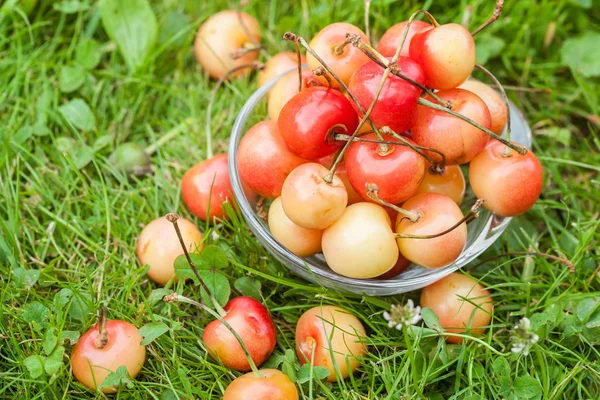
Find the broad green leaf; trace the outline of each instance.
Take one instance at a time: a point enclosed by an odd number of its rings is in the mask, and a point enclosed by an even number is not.
[[[113,137],[109,135],[102,135],[95,140],[93,146],[94,151],[98,151],[106,147],[110,146],[110,145],[113,141]]]
[[[80,292],[73,294],[71,306],[69,310],[69,316],[79,321],[83,322],[88,320],[94,312],[94,302],[91,295],[87,293]]]
[[[577,303],[576,314],[578,319],[582,322],[586,322],[595,310],[600,304],[600,298],[587,298]]]
[[[600,52],[597,51],[600,40],[600,33],[590,32],[585,33],[581,36],[574,38],[570,38],[565,41],[560,50],[561,59],[561,63],[576,71],[586,78],[600,76]]]
[[[148,298],[148,303],[149,305],[153,305],[161,301],[163,297],[173,293],[173,291],[169,289],[162,288],[158,288],[153,290]]]
[[[51,354],[58,342],[58,339],[56,335],[56,329],[57,328],[51,327],[46,332],[42,343],[44,352],[47,355]]]
[[[60,136],[62,137],[57,137],[54,141],[54,145],[56,149],[60,152],[64,154],[65,153],[69,154],[75,150],[76,148],[77,142],[73,139],[68,137]]]
[[[93,160],[94,154],[94,149],[88,146],[84,145],[77,148],[72,154],[73,162],[76,168],[81,169],[85,167]]]
[[[166,389],[166,390],[162,392],[160,396],[160,400],[177,400],[181,399],[174,391],[170,389]]]
[[[297,373],[297,382],[300,384],[307,382],[311,379],[311,368],[312,370],[312,380],[321,380],[326,378],[330,375],[330,371],[326,368],[321,366],[312,366],[309,362],[300,367]]]
[[[100,385],[98,385],[98,389],[106,388],[111,387],[116,387],[125,386],[128,388],[133,388],[134,384],[125,366],[121,365],[123,366],[118,367],[116,371],[110,373]]]
[[[521,398],[525,398],[528,399],[540,396],[541,394],[541,387],[538,381],[532,377],[528,375],[524,375],[515,379],[514,383],[514,387],[515,394]]]
[[[37,136],[49,136],[52,132],[47,126],[39,122],[36,122],[36,124],[32,126],[33,130],[33,134]]]
[[[75,345],[79,339],[81,334],[77,331],[73,331],[65,330],[67,331],[62,331],[60,335],[60,343],[62,344],[66,341],[68,341],[70,345]]]
[[[261,366],[261,368],[270,369],[278,369],[279,365],[283,362],[284,358],[285,357],[281,354],[272,354]]]
[[[37,324],[40,328],[44,326],[48,317],[49,313],[49,309],[45,306],[39,302],[34,302],[28,304],[24,307],[23,320],[28,323],[33,323]]]
[[[297,381],[296,370],[296,356],[294,350],[290,349],[287,349],[283,358],[283,362],[282,371],[285,374],[289,377],[291,381],[295,383]]]
[[[141,344],[143,345],[147,345],[165,333],[169,331],[169,327],[165,323],[161,322],[153,322],[142,326],[139,330],[140,335],[144,338]]]
[[[77,66],[71,66],[67,65],[62,67],[60,72],[59,79],[59,87],[62,92],[66,93],[70,93],[76,91],[84,83],[86,75],[85,71],[81,67]]]
[[[221,269],[228,267],[228,262],[227,257],[223,250],[218,247],[213,245],[208,245],[199,253],[191,253],[190,258],[198,270]],[[175,259],[174,266],[177,277],[182,280],[191,279],[196,280],[195,276],[189,265],[189,264],[185,255],[180,255]]]
[[[229,301],[231,290],[228,279],[221,272],[201,270],[199,272],[204,282],[215,298],[220,305],[223,306]],[[212,307],[212,304],[205,290],[201,287],[201,291],[204,303]]]
[[[251,297],[257,300],[261,301],[261,284],[258,280],[248,277],[243,276],[235,280],[234,286],[242,295]]]
[[[102,46],[96,41],[92,39],[87,39],[83,38],[85,39],[80,40],[76,48],[75,57],[76,62],[85,68],[85,69],[92,70],[97,67],[100,62],[102,58],[103,53]]]
[[[506,377],[510,376],[510,366],[508,362],[505,358],[500,356],[496,358],[492,364],[492,371],[493,369],[495,375],[500,377],[501,376],[506,376]]]
[[[477,63],[481,64],[485,64],[489,60],[501,54],[502,51],[505,46],[505,41],[497,36],[485,35],[476,35],[476,59]]]
[[[533,331],[536,331],[548,321],[548,315],[544,313],[535,313],[529,318],[530,320]]]
[[[48,357],[46,360],[44,367],[45,370],[48,375],[52,375],[58,371],[63,364],[63,357],[66,349],[62,346],[58,346]]]
[[[438,317],[433,310],[427,307],[426,307],[421,310],[421,315],[427,327],[434,330],[438,332],[443,332],[444,330],[441,326],[440,322],[438,318]]]
[[[29,269],[27,270],[21,267],[13,268],[12,275],[13,273],[13,279],[18,289],[30,289],[37,281],[40,275],[40,271],[36,269]]]
[[[156,17],[147,0],[101,0],[99,4],[99,8],[102,18],[102,22],[105,30],[110,38],[117,46],[131,73],[137,71],[144,63],[152,50],[157,38],[158,28]]]
[[[88,10],[90,6],[86,2],[77,0],[62,0],[64,1],[54,3],[53,8],[58,11],[65,14],[73,14],[82,11]]]
[[[31,126],[27,125],[22,127],[12,136],[12,142],[16,144],[21,144],[27,141],[33,134],[33,129]]]
[[[96,119],[87,103],[83,99],[77,98],[59,107],[59,110],[63,117],[71,123],[75,127],[85,131],[96,129]]]
[[[554,127],[550,127],[550,128],[543,130],[541,133],[550,137],[564,146],[569,147],[571,142],[571,132],[569,129],[565,128]]]
[[[592,0],[569,0],[570,3],[576,5],[577,5],[583,8],[588,9],[592,7]]]
[[[45,359],[39,355],[32,355],[23,360],[23,363],[28,370],[32,378],[38,378],[44,373],[44,369]]]

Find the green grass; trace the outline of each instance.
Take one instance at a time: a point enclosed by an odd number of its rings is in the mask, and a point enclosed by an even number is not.
[[[186,305],[161,305],[156,286],[148,280],[135,255],[136,238],[144,224],[173,210],[191,219],[180,198],[179,181],[186,169],[207,157],[204,136],[205,111],[214,82],[205,77],[193,58],[191,47],[196,27],[212,13],[233,6],[225,1],[155,1],[151,4],[161,24],[159,40],[142,68],[133,76],[104,31],[96,5],[71,15],[53,11],[46,0],[28,22],[24,14],[11,10],[13,0],[0,2],[0,288],[0,399],[98,398],[73,380],[67,356],[72,346],[66,343],[66,355],[54,354],[57,364],[46,373],[33,379],[23,360],[53,350],[52,336],[64,331],[84,333],[94,322],[99,299],[108,305],[110,318],[129,320],[138,326],[162,321],[171,329],[149,345],[147,361],[132,389],[122,389],[117,398],[218,399],[235,374],[209,358],[200,339],[203,328],[211,318]],[[243,221],[213,226],[207,240],[226,249],[232,262],[225,272],[230,280],[246,275],[259,280],[264,303],[272,313],[279,333],[275,359],[294,347],[294,324],[304,310],[319,304],[337,304],[359,316],[368,329],[370,350],[357,374],[339,385],[316,381],[299,386],[305,398],[350,399],[489,399],[493,398],[596,399],[600,397],[600,335],[588,320],[600,317],[597,310],[600,286],[598,239],[600,183],[600,153],[598,81],[563,65],[559,51],[568,38],[598,31],[599,6],[587,10],[568,0],[508,1],[502,18],[476,39],[488,58],[486,65],[506,84],[552,90],[548,93],[509,92],[509,96],[524,112],[534,130],[534,150],[546,169],[543,196],[530,212],[514,220],[505,234],[480,259],[507,252],[534,250],[567,256],[576,266],[571,274],[565,265],[542,258],[516,257],[486,263],[471,273],[492,290],[495,306],[491,328],[479,341],[446,347],[422,328],[406,342],[403,332],[388,328],[382,314],[390,305],[418,299],[419,293],[387,298],[360,297],[318,287],[291,275],[252,238]],[[244,8],[260,20],[268,54],[289,48],[280,38],[287,29],[308,37],[330,21],[347,21],[363,27],[362,2],[337,0],[286,2],[253,0]],[[474,28],[491,14],[493,1],[374,1],[372,5],[371,26],[374,38],[418,8],[426,7],[442,22],[465,20],[465,6],[472,6],[469,25]],[[118,144],[129,140],[148,146],[189,117],[196,122],[174,139],[161,146],[152,159],[156,173],[143,180],[129,181],[112,167],[106,158]],[[230,128],[245,99],[256,89],[255,77],[226,84],[217,96],[212,121],[213,151],[225,151]],[[510,353],[510,329],[524,316],[531,318],[541,338],[528,356]],[[80,129],[66,120],[58,108],[77,97],[86,101],[95,118],[95,129]],[[81,85],[71,93],[61,92],[60,71],[79,62],[89,66],[80,75]],[[189,297],[199,297],[197,286],[177,284],[176,289]],[[79,46],[91,37],[101,46],[87,55]],[[101,52],[101,60],[96,66],[92,56]]]

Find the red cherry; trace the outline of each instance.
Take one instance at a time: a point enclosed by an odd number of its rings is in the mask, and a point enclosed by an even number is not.
[[[273,87],[270,91],[268,97],[268,106],[267,104],[269,118],[273,120],[277,120],[282,109],[287,102],[298,93],[299,82],[297,72],[292,72],[281,78]],[[315,86],[320,86],[320,82],[316,78],[309,69],[302,69],[302,81],[301,90]]]
[[[358,125],[358,117],[349,100],[337,90],[321,87],[312,87],[304,90],[294,96],[283,108],[278,119],[278,126],[282,136],[288,147],[293,153],[302,158],[313,160],[326,156],[333,153],[342,147],[343,143],[333,140],[333,133],[352,133]]]
[[[243,136],[238,149],[238,165],[240,178],[255,192],[264,197],[272,198],[280,196],[283,183],[290,172],[298,166],[308,161],[294,155],[287,147],[280,133],[276,122],[269,120],[257,123]]]
[[[252,298],[243,296],[234,298],[228,302],[224,308],[227,314],[223,317],[231,326],[241,338],[247,348],[254,363],[258,366],[268,358],[274,349],[276,342],[276,330],[269,312],[261,303]],[[228,368],[240,371],[250,371],[251,367],[241,346],[235,337],[223,323],[218,320],[214,320],[206,326],[202,338],[212,357],[218,359]]]
[[[237,378],[229,384],[224,393],[222,400],[247,400],[251,399],[260,400],[298,400],[299,396],[296,387],[289,377],[280,371],[275,369],[262,369],[259,376],[253,372],[243,375]]]
[[[484,206],[496,214],[505,217],[521,215],[531,209],[539,197],[543,186],[543,180],[542,167],[537,157],[530,151],[522,155],[511,149],[509,158],[505,156],[506,145],[494,140],[486,146],[484,150],[471,161],[469,169],[469,180],[474,193],[478,198],[485,199]]]
[[[417,119],[417,102],[422,90],[410,83],[394,75],[390,74],[386,80],[376,104],[371,114],[370,118],[376,126],[387,126],[398,134],[413,127]],[[358,101],[365,110],[369,108],[377,92],[384,71],[382,67],[370,61],[361,66],[352,76],[349,83],[349,90],[354,94]],[[397,62],[401,73],[419,83],[425,84],[425,76],[421,67],[408,57],[400,57]]]
[[[441,90],[455,88],[467,79],[475,67],[475,44],[471,33],[459,24],[450,23],[417,33],[413,37],[410,44],[410,57],[421,65],[427,77],[427,86]]]
[[[345,160],[350,182],[356,191],[367,201],[373,201],[367,194],[367,183],[376,184],[379,190],[378,197],[383,200],[393,204],[401,203],[414,195],[424,177],[426,164],[424,158],[407,146],[390,145],[389,150],[382,154],[378,153],[378,143],[354,142],[347,151]],[[375,134],[367,134],[362,138],[377,140]],[[395,138],[383,135],[384,140],[395,141]]]
[[[417,122],[412,130],[412,136],[415,142],[422,146],[436,149],[445,154],[447,165],[465,164],[473,159],[485,146],[489,140],[489,136],[481,130],[462,120],[449,114],[423,105],[419,105]],[[469,118],[487,129],[491,129],[491,115],[484,101],[473,93],[463,89],[451,89],[436,93],[441,99],[453,102],[452,110]],[[437,153],[429,152],[429,156],[438,162],[442,159]],[[429,96],[425,98],[434,101]]]
[[[387,30],[381,38],[376,49],[378,52],[387,57],[393,57],[403,37],[407,22],[407,20],[394,25]],[[422,21],[416,20],[412,21],[400,54],[402,56],[409,57],[409,49],[411,41],[414,35],[432,27],[430,24]]]

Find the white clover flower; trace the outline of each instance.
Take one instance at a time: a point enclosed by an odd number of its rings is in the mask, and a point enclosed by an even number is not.
[[[512,344],[511,351],[516,354],[521,353],[526,356],[528,355],[530,350],[538,341],[539,337],[532,329],[530,320],[524,316],[519,322],[511,331],[511,340]]]
[[[420,314],[421,310],[421,306],[414,306],[413,300],[409,299],[405,306],[397,305],[392,305],[390,312],[384,312],[383,315],[388,322],[388,327],[395,327],[399,330],[402,329],[402,326],[407,326],[414,325],[422,319]]]

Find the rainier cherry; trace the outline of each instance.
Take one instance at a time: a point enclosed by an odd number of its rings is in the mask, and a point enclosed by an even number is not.
[[[367,350],[365,329],[359,319],[343,308],[332,306],[317,306],[305,312],[300,318],[296,326],[296,349],[301,365],[313,361],[313,366],[322,366],[331,371],[327,381],[334,382],[340,377],[344,380],[359,367],[359,358],[365,354]]]
[[[309,45],[325,62],[338,77],[347,85],[353,73],[363,64],[370,59],[359,49],[350,45],[339,47],[345,42],[347,33],[357,34],[365,43],[369,43],[367,37],[360,29],[353,25],[341,22],[331,24],[322,29],[311,41]],[[309,53],[307,59],[309,69],[313,70],[321,66],[320,62]],[[339,84],[333,77],[329,77],[333,88],[340,88]],[[327,85],[329,81],[324,77],[317,77],[323,85]]]
[[[427,77],[427,86],[441,90],[455,88],[467,79],[473,70],[476,63],[475,44],[470,32],[459,24],[450,23],[422,31],[414,35],[410,43],[410,57],[421,65]]]
[[[485,132],[463,120],[444,112],[419,104],[417,122],[412,131],[412,138],[418,144],[425,147],[430,147],[442,152],[446,157],[446,164],[453,165],[467,163],[481,151],[489,141],[489,137]],[[484,101],[473,93],[463,89],[451,89],[436,93],[441,99],[452,102],[452,110],[469,118],[487,129],[491,129],[491,115]],[[441,156],[429,151],[428,155],[436,161],[441,161]],[[427,100],[434,101],[428,95]]]
[[[503,132],[508,120],[508,112],[505,101],[499,93],[491,87],[480,81],[470,78],[459,86],[460,88],[471,91],[480,97],[485,103],[490,111],[492,124],[491,131],[499,135]]]
[[[476,281],[460,273],[455,272],[440,280],[424,288],[421,293],[420,306],[431,308],[439,318],[440,324],[447,332],[460,334],[467,333],[475,335],[484,333],[491,320],[491,316],[493,309],[493,302],[489,291]],[[447,336],[446,341],[453,343],[461,343],[464,338],[455,336]]]
[[[146,350],[141,343],[143,339],[134,325],[121,320],[106,321],[104,327],[102,321],[98,325],[91,328],[81,337],[73,348],[71,356],[71,363],[74,376],[81,383],[94,391],[106,378],[111,372],[115,372],[120,366],[125,366],[130,376],[134,378],[139,374],[144,363]],[[105,393],[115,393],[118,389],[112,386],[100,389]]]
[[[378,197],[383,200],[393,204],[397,204],[406,200],[415,194],[425,174],[426,160],[408,146],[390,145],[386,152],[381,152],[377,143],[365,142],[353,142],[347,152],[345,160],[349,181],[357,192],[367,201],[373,201],[368,195],[367,184],[375,184],[379,190]],[[360,138],[376,140],[375,134],[368,134]],[[397,141],[392,137],[383,135],[383,139],[389,141]],[[410,139],[406,140],[412,143]]]
[[[279,80],[278,80],[269,93],[267,106],[269,118],[273,120],[277,120],[282,109],[287,102],[298,93],[299,81],[297,72],[290,72]],[[320,83],[309,69],[302,69],[302,81],[301,90],[311,87],[320,85]]]
[[[223,400],[247,400],[251,399],[258,400],[298,400],[299,396],[296,387],[289,377],[280,371],[275,369],[262,369],[259,376],[253,372],[248,373],[237,378],[229,384],[224,393]]]
[[[423,193],[415,196],[402,205],[404,209],[419,215],[418,221],[413,222],[399,213],[396,222],[396,233],[400,234],[421,235],[433,235],[443,232],[458,223],[463,217],[461,210],[455,202],[447,196],[435,193]],[[425,268],[439,268],[454,262],[462,252],[466,244],[467,236],[467,227],[465,222],[455,229],[441,236],[433,238],[397,238],[397,244],[401,253],[412,262]]]
[[[272,79],[281,74],[292,69],[298,65],[298,57],[296,52],[281,52],[270,58],[265,64],[265,68],[258,73],[258,86],[260,87]],[[304,55],[300,55],[301,59],[300,60],[301,64],[305,64],[306,62]]]
[[[289,149],[298,156],[310,160],[315,160],[333,153],[343,146],[342,142],[334,140],[333,135],[337,133],[352,134],[358,124],[358,117],[349,100],[337,90],[323,87],[310,87],[297,94],[285,104],[278,118],[278,126],[281,134]]]
[[[402,40],[406,26],[408,21],[404,21],[394,25],[387,30],[381,38],[377,46],[376,50],[384,56],[388,57],[392,57],[395,55],[396,51]],[[423,21],[413,20],[410,25],[407,35],[400,54],[402,56],[409,57],[409,49],[411,41],[414,35],[425,30],[432,28],[431,25]]]
[[[201,67],[209,73],[212,78],[218,79],[224,76],[230,69],[257,61],[259,53],[255,51],[248,52],[239,58],[233,59],[232,54],[248,47],[255,47],[254,42],[260,42],[260,27],[255,18],[246,13],[232,10],[226,10],[213,15],[200,26],[194,45],[196,58]],[[242,75],[246,71],[240,70],[234,75]]]
[[[536,156],[530,151],[522,155],[511,149],[508,158],[505,153],[507,146],[497,141],[491,141],[484,150],[471,161],[469,169],[469,180],[474,193],[479,198],[485,199],[484,206],[496,214],[504,217],[515,216],[525,213],[534,205],[540,195],[543,183],[542,168],[540,163]]]
[[[182,196],[185,203],[189,210],[199,218],[203,220],[213,220],[215,217],[220,219],[225,217],[223,206],[224,202],[233,200],[233,192],[230,181],[227,162],[227,154],[219,154],[192,167],[184,175],[182,181]]]
[[[149,265],[148,275],[152,280],[159,284],[164,285],[175,276],[174,261],[178,256],[183,254],[183,250],[178,239],[173,233],[172,223],[162,217],[154,220],[144,227],[138,240],[137,249],[137,255],[141,265]],[[203,249],[203,235],[193,223],[183,218],[179,218],[179,224],[182,236],[187,249],[191,252],[195,252]]]
[[[398,250],[388,215],[382,207],[373,203],[362,202],[347,207],[341,217],[324,231],[322,241],[323,254],[328,265],[331,269],[341,275],[353,278],[374,278],[388,271],[394,267],[399,257]]]
[[[348,201],[348,195],[342,180],[334,175],[331,183],[327,183],[324,179],[329,173],[328,169],[317,163],[306,163],[294,169],[286,179],[282,189],[281,201],[285,214],[296,224],[307,229],[322,229],[326,228],[336,221],[343,213]]]
[[[289,250],[293,253],[300,257],[307,257],[321,252],[321,239],[323,234],[322,230],[307,229],[299,226],[289,219],[285,213],[282,206],[280,196],[271,203],[268,214],[268,225],[272,236]]]
[[[257,123],[246,133],[239,144],[237,161],[241,180],[260,196],[271,198],[280,196],[283,183],[293,169],[307,161],[291,153],[281,136],[276,122],[270,120]]]
[[[223,318],[241,338],[248,350],[252,359],[257,366],[263,363],[270,355],[274,349],[276,342],[276,330],[269,312],[262,304],[250,297],[235,297],[227,303],[224,309],[227,313]],[[220,320],[214,320],[206,326],[202,338],[212,356],[222,362],[225,367],[241,371],[249,371],[251,367],[241,346],[238,341],[228,328]]]
[[[444,172],[440,174],[432,171],[428,168],[425,173],[425,176],[416,193],[439,193],[448,196],[459,205],[463,200],[466,188],[466,184],[464,176],[461,169],[458,165],[453,165],[445,167]]]
[[[361,195],[356,192],[349,181],[348,174],[345,162],[341,161],[338,165],[335,171],[335,175],[341,179],[345,186],[347,190],[348,196],[348,205],[349,205],[364,201]],[[319,159],[318,162],[322,165],[327,168],[331,165],[335,158],[336,154],[335,154]]]
[[[378,127],[387,126],[397,133],[403,132],[413,127],[417,119],[417,102],[421,92],[420,88],[390,73],[384,84],[375,106],[370,115],[371,121]],[[349,89],[354,95],[365,110],[369,108],[378,90],[385,69],[370,60],[361,66],[352,76],[349,83]],[[425,84],[425,76],[421,67],[414,61],[407,57],[399,57],[397,64],[401,73],[419,83]]]

